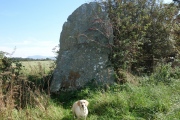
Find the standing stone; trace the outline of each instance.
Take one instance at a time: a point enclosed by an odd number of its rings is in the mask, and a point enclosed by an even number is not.
[[[102,6],[95,2],[88,3],[82,5],[78,8],[68,17],[67,22],[64,23],[60,38],[60,49],[58,54],[57,62],[57,66],[54,72],[53,80],[52,80],[50,88],[51,92],[55,92],[64,89],[68,90],[69,89],[75,89],[86,85],[89,81],[94,80],[98,83],[110,83],[114,82],[113,76],[114,72],[111,67],[107,67],[110,63],[109,64],[108,56],[110,52],[110,44],[112,44],[113,40],[112,38],[113,32],[107,13],[103,10],[103,6]]]

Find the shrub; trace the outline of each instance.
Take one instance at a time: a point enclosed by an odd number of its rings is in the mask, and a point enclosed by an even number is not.
[[[180,75],[179,73],[180,69],[178,68],[172,68],[170,64],[163,64],[156,66],[156,67],[153,73],[148,77],[149,76],[144,77],[144,79],[140,82],[145,85],[151,84],[155,84],[155,85],[159,84],[172,85],[170,84],[176,80],[176,79],[180,79]]]
[[[174,4],[164,4],[156,0],[148,1],[150,0],[129,0],[131,1],[123,0],[109,0],[105,1],[100,1],[105,7],[111,21],[113,29],[114,41],[112,47],[112,51],[109,58],[113,65],[114,69],[118,72],[118,69],[124,69],[131,72],[138,74],[147,73],[152,73],[156,62],[169,56],[176,56],[178,52],[179,44],[179,34],[174,34],[180,31],[179,23],[176,18],[178,13],[178,7]]]
[[[4,57],[1,58],[0,75],[0,106],[1,106],[0,110],[1,118],[6,118],[11,119],[13,116],[14,111],[19,110],[25,109],[29,107],[31,108],[36,107],[42,111],[43,111],[47,108],[49,103],[48,100],[48,96],[41,93],[39,89],[33,81],[29,81],[27,77],[22,74],[22,65],[20,62],[10,58],[8,58],[4,56]]]

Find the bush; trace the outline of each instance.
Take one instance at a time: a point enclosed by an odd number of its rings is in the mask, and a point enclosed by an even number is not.
[[[177,80],[180,79],[180,73],[179,75],[180,69],[178,68],[172,68],[170,64],[164,64],[160,65],[156,66],[156,67],[153,73],[148,77],[149,76],[144,77],[144,79],[140,82],[143,83],[145,85],[152,84],[156,84],[154,85],[161,84],[169,85],[173,82],[177,79]]]
[[[22,74],[22,65],[20,62],[10,58],[8,58],[4,56],[4,57],[1,58],[0,75],[0,118],[6,118],[10,119],[10,118],[14,117],[13,114],[16,110],[20,110],[30,108],[36,108],[36,107],[42,111],[46,109],[47,108],[49,103],[48,100],[49,99],[47,95],[42,94],[37,86],[34,81],[29,81],[27,77],[26,76]]]
[[[130,72],[138,74],[147,73],[152,73],[154,69],[154,65],[159,61],[169,56],[177,56],[178,52],[179,44],[179,34],[175,34],[180,30],[178,19],[175,18],[175,16],[178,17],[178,7],[174,4],[164,4],[156,0],[148,1],[150,0],[135,0],[131,1],[123,0],[109,0],[105,1],[100,1],[105,7],[111,21],[113,29],[114,41],[112,47],[112,51],[109,58],[113,65],[114,69],[118,72],[118,69],[124,69]]]

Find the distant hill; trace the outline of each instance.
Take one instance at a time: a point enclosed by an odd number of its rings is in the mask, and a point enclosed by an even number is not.
[[[39,55],[35,55],[33,56],[29,56],[26,58],[35,59],[46,59],[47,58],[55,60],[55,57],[51,56],[43,56]]]

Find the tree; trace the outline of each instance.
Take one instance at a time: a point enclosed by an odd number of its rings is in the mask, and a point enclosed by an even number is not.
[[[173,0],[174,3],[180,4],[180,0]]]
[[[179,55],[180,53],[180,16],[179,11],[180,13],[179,9],[180,11],[180,0],[172,0],[174,1],[174,5],[177,7],[178,11],[177,10],[178,13],[174,20],[174,28],[172,32],[173,34],[173,38],[176,42],[175,43],[176,48],[178,52]],[[180,59],[180,56],[179,57]]]
[[[177,54],[177,45],[179,38],[175,35],[175,31],[180,31],[179,27],[177,27],[178,24],[174,18],[178,15],[178,11],[177,7],[173,4],[164,4],[156,0],[107,0],[102,2],[106,9],[108,13],[112,23],[114,39],[113,49],[110,55],[110,60],[113,64],[115,71],[118,71],[118,69],[125,69],[132,72],[139,73],[145,72],[146,73],[151,73],[156,62],[166,58],[167,57],[172,55]],[[171,33],[174,32],[174,34]]]

